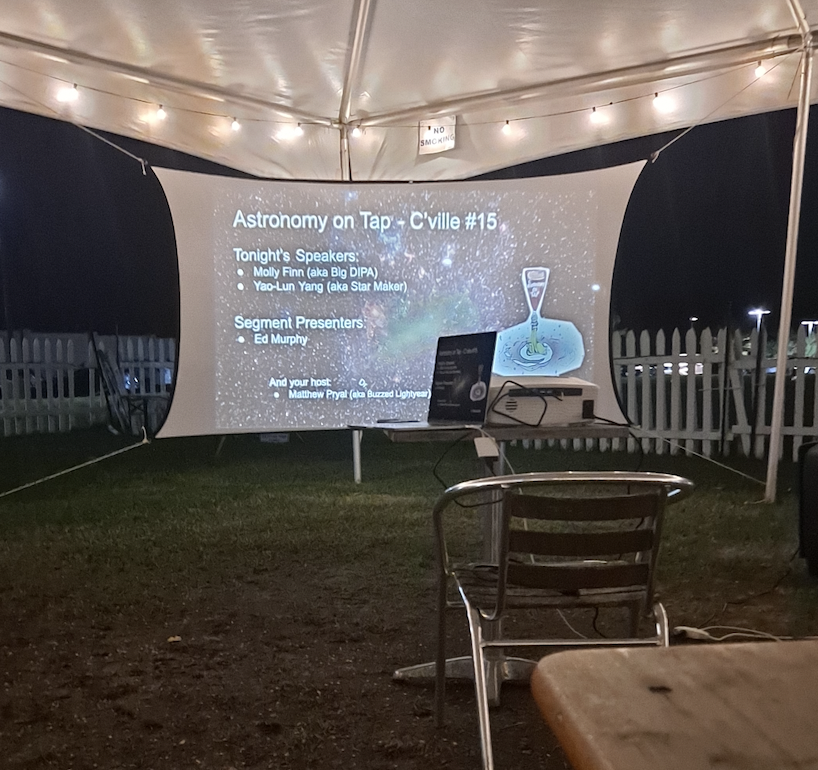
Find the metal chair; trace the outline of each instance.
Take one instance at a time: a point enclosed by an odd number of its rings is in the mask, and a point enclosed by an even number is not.
[[[499,702],[500,686],[503,680],[529,678],[535,661],[505,657],[503,650],[518,647],[558,648],[580,646],[669,645],[667,617],[663,605],[654,599],[654,576],[660,540],[663,513],[667,504],[680,500],[692,491],[693,482],[679,476],[657,473],[606,472],[545,472],[511,475],[467,481],[445,490],[433,509],[438,565],[438,639],[435,672],[435,710],[438,727],[443,723],[446,671],[445,636],[450,584],[454,583],[467,613],[471,642],[471,660],[478,710],[483,766],[487,770],[494,769],[488,707]],[[629,611],[629,632],[620,638],[508,638],[503,635],[503,621],[513,610],[589,608],[626,607]],[[486,561],[458,564],[449,558],[444,515],[454,503],[485,514],[489,541]],[[640,619],[653,614],[654,633],[640,636]],[[451,670],[459,659],[448,661]]]

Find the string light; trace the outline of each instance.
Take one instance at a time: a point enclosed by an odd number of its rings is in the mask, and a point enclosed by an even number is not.
[[[76,83],[68,88],[67,86],[60,89],[57,95],[57,100],[64,103],[69,103],[74,102],[79,98],[79,94]]]
[[[288,140],[296,138],[303,135],[303,129],[301,123],[297,123],[294,127],[292,124],[285,125],[277,132],[276,137],[281,140]]]
[[[674,112],[678,107],[677,101],[670,94],[656,91],[653,96],[653,105],[658,113],[665,114]],[[611,122],[613,114],[608,108],[616,103],[612,101],[600,107],[592,106],[588,119],[592,125],[601,126]],[[77,101],[80,96],[76,82],[70,86],[64,85],[56,92],[56,100],[62,103],[71,103]],[[300,122],[294,126],[282,127],[276,135],[281,139],[292,139],[303,135],[304,129]],[[754,69],[756,79],[763,77],[770,71],[769,65],[760,59]],[[166,121],[167,113],[161,103],[153,114],[153,121]],[[501,132],[508,136],[515,134],[510,119],[501,123]],[[359,138],[364,134],[360,123],[350,128],[350,133],[353,138]],[[545,119],[553,116],[546,114],[544,115],[528,115],[513,120],[524,120]],[[230,124],[233,132],[241,131],[241,125],[237,118],[233,117]],[[129,79],[146,84],[146,79],[135,76],[126,75]],[[586,108],[567,111],[575,113],[584,112]],[[222,97],[209,97],[221,102],[226,101]],[[229,115],[222,115],[226,120],[230,119]],[[56,57],[46,56],[57,61]],[[649,97],[644,94],[641,98]],[[126,100],[131,97],[123,96]],[[146,116],[149,123],[151,118]]]
[[[665,114],[672,112],[675,107],[673,100],[667,95],[656,92],[654,95],[653,104],[654,108],[660,113]]]
[[[665,93],[654,92],[653,104],[658,113],[666,114],[674,111],[676,107],[675,101]],[[590,109],[589,122],[595,125],[604,125],[610,122],[610,116],[606,107],[613,106],[614,102],[610,102],[599,109],[595,106]],[[67,103],[76,101],[80,96],[76,83],[69,87],[65,85],[57,94],[58,101]],[[301,136],[305,133],[302,125],[299,121],[295,126],[285,127],[280,130],[277,135],[279,139],[287,139]],[[154,114],[155,121],[163,121],[168,117],[164,107],[161,103]],[[757,78],[763,77],[768,71],[760,60],[754,71]],[[513,131],[510,120],[505,120],[500,130],[506,135],[511,135]],[[360,125],[355,125],[351,131],[351,136],[355,138],[362,136],[363,131]],[[231,124],[231,130],[237,132],[241,130],[241,124],[237,118],[233,116]],[[432,127],[426,127],[430,131]]]

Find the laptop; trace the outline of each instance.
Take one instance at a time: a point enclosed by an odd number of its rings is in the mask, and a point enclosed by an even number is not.
[[[378,421],[375,427],[387,430],[452,430],[482,427],[485,421],[492,367],[497,335],[494,331],[445,336],[438,338],[431,388],[427,421]]]

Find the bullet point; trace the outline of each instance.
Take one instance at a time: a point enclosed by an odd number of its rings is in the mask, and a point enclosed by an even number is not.
[[[243,276],[244,274],[244,273],[243,269],[239,268],[237,271],[238,276]]]
[[[245,338],[243,336],[239,336],[236,340],[240,343],[244,343],[245,342]]]
[[[237,287],[239,290],[243,290],[244,288],[244,287],[243,283],[238,283]]]

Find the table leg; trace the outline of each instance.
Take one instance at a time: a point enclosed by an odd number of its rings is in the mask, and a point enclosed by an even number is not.
[[[353,429],[352,432],[353,456],[353,471],[354,483],[361,483],[362,479],[361,460],[361,444],[363,431],[358,429]]]
[[[485,676],[489,704],[495,706],[499,704],[500,689],[503,682],[528,684],[536,662],[529,659],[505,656],[502,649],[487,647],[486,651]],[[483,521],[483,559],[490,563],[498,563],[502,522],[502,493],[498,489],[487,501],[487,507]],[[418,684],[434,683],[436,666],[433,661],[397,669],[392,676],[395,681]],[[471,655],[447,659],[445,674],[447,680],[474,682],[473,661]],[[506,442],[498,442],[500,455],[496,458],[484,458],[486,475],[491,476],[503,475],[506,470]],[[485,640],[492,641],[502,637],[502,620],[491,622],[484,622],[482,627]]]

